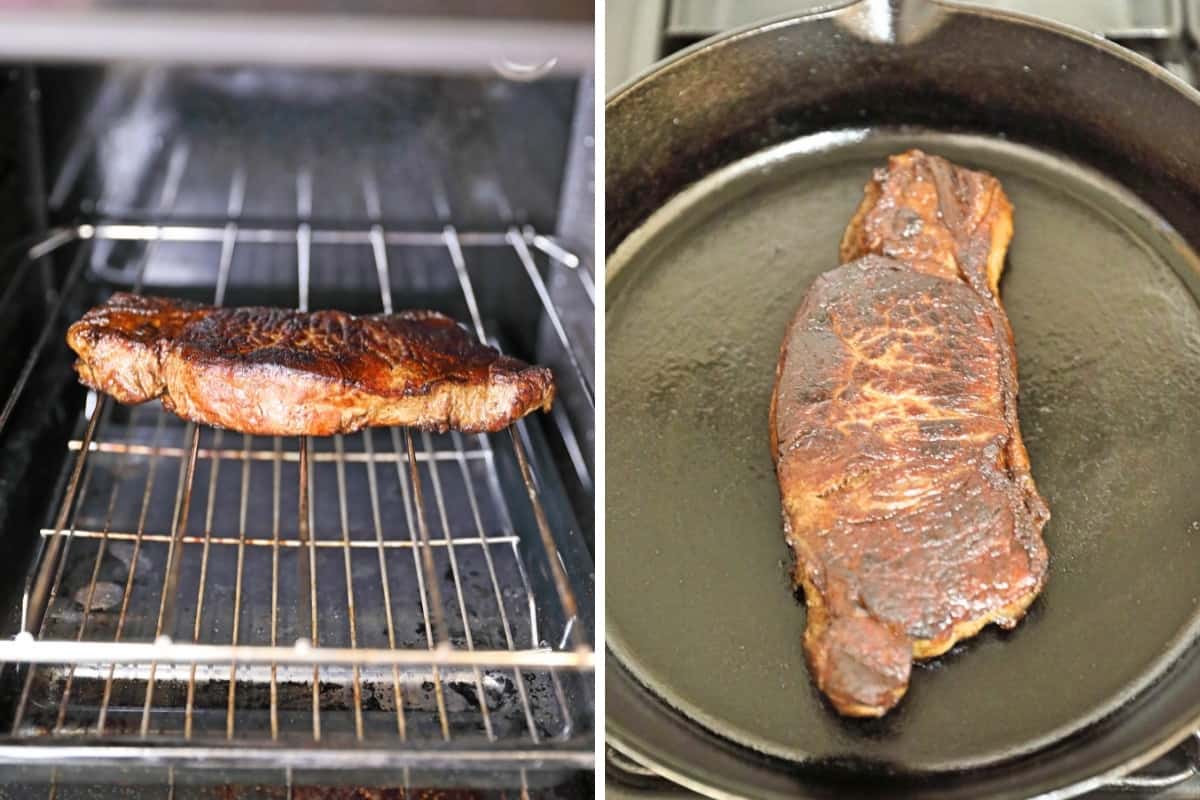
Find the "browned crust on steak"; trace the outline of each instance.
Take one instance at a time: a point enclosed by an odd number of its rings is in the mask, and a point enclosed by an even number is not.
[[[1014,627],[1044,585],[1048,557],[1039,532],[1050,515],[1034,484],[1018,425],[1016,360],[1011,329],[999,299],[998,284],[1012,230],[1012,209],[997,179],[915,151],[892,157],[887,168],[876,171],[841,243],[842,266],[823,275],[811,287],[790,326],[781,351],[770,414],[771,438],[783,503],[786,538],[795,558],[794,581],[803,588],[809,612],[804,646],[815,682],[841,714],[879,717],[897,704],[908,687],[912,660],[934,657],[991,623]]]
[[[70,327],[66,341],[80,357],[75,366],[81,382],[128,404],[160,398],[165,408],[189,420],[257,435],[327,435],[352,432],[368,426],[404,425],[430,430],[497,431],[538,408],[549,410],[555,392],[551,371],[502,355],[477,340],[453,320],[430,310],[358,317],[339,311],[304,312],[266,307],[220,308],[171,299],[118,293]]]

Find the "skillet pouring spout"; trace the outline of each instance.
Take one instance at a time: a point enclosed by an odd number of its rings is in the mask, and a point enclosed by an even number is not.
[[[906,46],[914,44],[931,35],[949,16],[944,7],[932,0],[859,0],[838,10],[833,17],[838,27],[860,40],[877,44]]]

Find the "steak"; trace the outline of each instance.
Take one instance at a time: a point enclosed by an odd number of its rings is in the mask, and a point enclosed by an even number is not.
[[[915,150],[890,158],[887,167],[876,171],[841,244],[841,266],[821,275],[807,292],[782,344],[770,414],[771,442],[782,499],[785,536],[794,557],[793,579],[809,607],[804,651],[817,686],[841,714],[877,718],[896,705],[907,689],[913,660],[936,657],[990,623],[1013,628],[1045,584],[1048,556],[1040,533],[1050,514],[1034,483],[1017,421],[1017,371],[1013,336],[997,289],[1012,231],[1012,207],[996,179]]]
[[[549,410],[556,390],[548,368],[528,365],[483,344],[449,317],[427,310],[357,317],[340,311],[303,312],[265,307],[222,308],[165,298],[118,293],[70,327],[66,341],[79,356],[75,369],[84,384],[130,405],[161,397],[163,407],[186,419],[245,433],[264,435],[327,435],[353,432],[368,426],[405,425],[429,430],[474,432],[497,431],[536,409]]]

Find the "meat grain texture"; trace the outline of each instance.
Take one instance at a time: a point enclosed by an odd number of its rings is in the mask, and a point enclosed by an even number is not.
[[[909,685],[912,660],[936,657],[990,623],[1013,628],[1044,586],[1048,556],[1040,534],[1050,512],[1035,486],[1017,420],[1017,370],[1013,336],[997,289],[1012,231],[1012,207],[996,178],[914,150],[891,158],[887,167],[876,171],[841,243],[841,266],[822,275],[809,290],[788,329],[781,351],[770,413],[771,441],[782,499],[786,540],[795,557],[794,582],[803,589],[809,612],[804,647],[815,682],[839,712],[847,716],[881,717],[898,703]]]
[[[428,430],[473,432],[498,431],[536,409],[550,409],[555,390],[550,370],[504,356],[480,342],[449,317],[428,310],[358,317],[339,311],[304,312],[266,307],[220,308],[166,298],[117,293],[69,328],[67,342],[79,357],[75,367],[82,383],[130,405],[161,397],[164,408],[192,421],[257,435],[327,435],[353,432],[368,426],[410,426]]]

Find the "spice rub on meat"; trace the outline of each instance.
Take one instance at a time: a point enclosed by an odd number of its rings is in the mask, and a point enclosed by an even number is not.
[[[803,588],[808,611],[805,650],[814,681],[841,714],[879,717],[896,705],[908,687],[912,660],[937,656],[990,623],[1014,627],[1044,586],[1048,556],[1040,533],[1050,514],[1034,483],[1017,419],[1017,366],[1012,333],[997,289],[1012,231],[1012,207],[996,178],[914,150],[894,157],[875,173],[841,243],[841,266],[822,275],[810,288],[787,331],[779,359],[770,414],[771,440],[782,500],[786,539],[795,557],[794,581]]]
[[[221,308],[172,299],[117,293],[70,327],[66,341],[79,356],[75,369],[84,384],[131,405],[160,397],[165,408],[189,420],[257,435],[327,435],[353,432],[368,426],[406,425],[429,430],[497,431],[538,408],[549,410],[556,390],[550,371],[500,354],[477,340],[451,318],[428,310],[357,317],[340,311],[305,312],[267,307]]]

